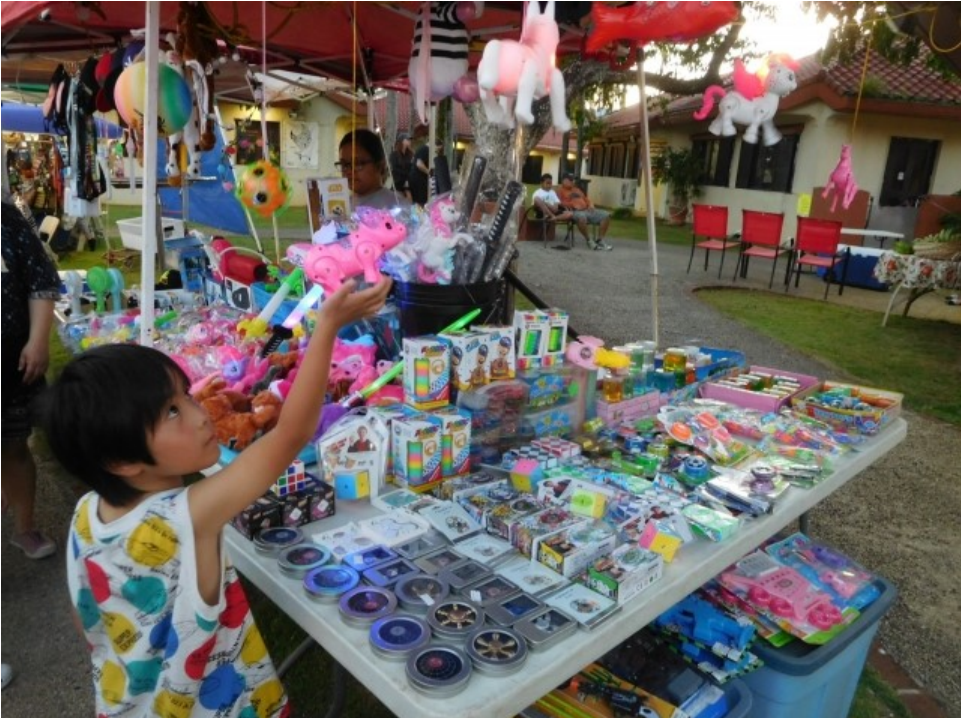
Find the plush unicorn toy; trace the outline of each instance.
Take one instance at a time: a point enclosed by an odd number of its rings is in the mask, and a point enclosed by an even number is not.
[[[423,283],[450,284],[453,266],[454,251],[461,238],[454,230],[460,214],[452,197],[446,196],[435,200],[429,208],[429,222],[421,225],[414,250],[418,256],[417,279]]]
[[[735,90],[728,92],[718,85],[709,86],[704,94],[704,101],[700,110],[693,115],[696,120],[704,120],[713,108],[716,97],[720,99],[717,116],[709,127],[709,131],[716,136],[732,136],[736,134],[735,123],[746,125],[743,141],[753,144],[757,143],[759,130],[763,131],[763,142],[765,146],[774,145],[782,139],[782,135],[772,122],[780,99],[796,89],[797,83],[795,71],[797,64],[785,55],[769,57],[767,66],[753,76],[747,72],[739,59],[735,61],[734,80]]]
[[[858,191],[858,186],[853,173],[851,154],[851,146],[843,143],[839,160],[837,165],[830,175],[827,184],[822,192],[822,198],[826,200],[832,192],[836,192],[831,207],[831,213],[836,211],[838,200],[842,199],[842,207],[848,210]]]
[[[554,19],[554,0],[549,0],[544,14],[540,13],[538,0],[529,0],[520,41],[492,40],[486,45],[477,73],[479,92],[489,121],[509,128],[514,127],[514,117],[522,124],[529,125],[534,122],[532,101],[549,95],[553,127],[562,133],[572,128],[565,109],[565,86],[562,72],[553,65],[560,31]]]

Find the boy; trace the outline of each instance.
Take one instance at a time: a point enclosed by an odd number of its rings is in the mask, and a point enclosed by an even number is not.
[[[112,345],[93,349],[72,360],[47,395],[43,421],[53,451],[64,466],[94,490],[80,499],[71,526],[68,555],[68,584],[83,634],[91,648],[97,715],[106,717],[151,715],[283,718],[289,715],[288,702],[251,614],[236,572],[223,553],[222,526],[263,493],[311,438],[320,417],[327,380],[334,339],[340,326],[373,314],[383,303],[391,283],[388,279],[355,294],[353,281],[325,299],[309,346],[275,428],[255,442],[227,467],[184,488],[184,477],[217,463],[220,451],[208,415],[188,394],[188,379],[170,358],[155,350],[132,345]]]
[[[540,188],[533,193],[532,198],[534,204],[543,217],[551,221],[565,221],[572,218],[572,213],[563,207],[557,194],[553,189],[553,179],[551,174],[546,173],[541,176],[541,183]]]

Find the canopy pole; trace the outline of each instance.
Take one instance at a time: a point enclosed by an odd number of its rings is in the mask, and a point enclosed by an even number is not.
[[[141,230],[143,245],[141,261],[140,342],[141,346],[152,347],[154,335],[154,299],[155,273],[158,237],[157,186],[158,142],[158,93],[159,27],[160,3],[155,0],[146,3],[145,38],[146,85],[144,119],[144,175],[142,201]]]
[[[656,231],[654,208],[653,190],[651,182],[651,165],[648,115],[646,101],[646,85],[644,67],[644,52],[641,48],[638,53],[637,69],[638,83],[640,95],[640,131],[644,161],[643,166],[643,178],[646,209],[646,220],[648,236],[648,245],[650,256],[651,296],[652,300],[652,338],[657,347],[659,343],[659,291],[658,282],[659,278]]]

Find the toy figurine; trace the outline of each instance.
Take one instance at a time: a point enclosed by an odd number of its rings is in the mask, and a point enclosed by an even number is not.
[[[842,207],[848,210],[858,191],[858,185],[854,177],[851,158],[851,146],[843,143],[839,160],[835,168],[831,173],[827,184],[822,191],[822,198],[826,200],[831,193],[835,192],[830,211],[835,213],[839,197],[842,201]]]

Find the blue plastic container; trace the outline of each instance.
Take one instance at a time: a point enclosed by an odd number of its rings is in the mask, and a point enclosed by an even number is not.
[[[760,641],[750,648],[763,662],[764,666],[740,679],[751,689],[753,702],[749,714],[750,718],[844,718],[848,714],[869,650],[882,618],[892,606],[897,596],[896,587],[881,577],[875,581],[881,595],[856,621],[830,642],[821,646],[812,646],[796,641],[778,649]]]
[[[285,299],[281,304],[273,315],[270,321],[271,325],[282,323],[298,305],[299,300],[295,299]],[[257,310],[258,311],[264,308],[274,296],[272,293],[267,291],[263,282],[256,282],[251,285]]]
[[[693,718],[747,718],[752,705],[752,696],[750,690],[741,679],[733,679],[723,685],[723,696],[710,706],[695,714]]]

